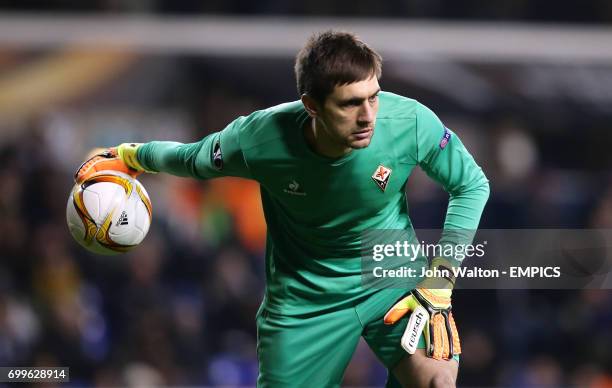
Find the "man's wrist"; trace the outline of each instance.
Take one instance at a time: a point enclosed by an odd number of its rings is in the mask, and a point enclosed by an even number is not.
[[[436,257],[432,259],[429,268],[429,276],[423,279],[416,288],[422,289],[437,290],[453,290],[455,282],[455,277],[451,263],[447,259],[440,257]]]
[[[147,171],[140,163],[138,160],[137,155],[138,150],[142,143],[123,143],[117,147],[117,153],[120,159],[129,167],[137,171]]]
[[[453,270],[454,266],[451,261],[443,257],[438,256],[433,258],[430,265],[430,269],[436,269],[441,276],[440,277],[447,281],[448,287],[442,287],[445,288],[454,288],[456,278]]]

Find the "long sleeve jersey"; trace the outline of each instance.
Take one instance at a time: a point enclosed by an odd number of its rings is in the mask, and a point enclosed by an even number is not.
[[[455,133],[448,129],[432,111],[415,100],[387,92],[381,92],[375,130],[370,145],[362,149],[356,149],[337,159],[326,158],[311,151],[302,130],[310,118],[300,101],[283,104],[238,118],[221,131],[210,134],[198,142],[189,144],[161,141],[147,143],[140,147],[137,154],[138,161],[148,170],[204,179],[226,176],[241,177],[256,180],[260,185],[264,212],[268,230],[266,252],[266,289],[264,304],[268,310],[281,314],[304,314],[353,304],[377,291],[363,286],[361,279],[361,235],[368,230],[413,230],[408,211],[405,187],[414,168],[419,166],[449,193],[449,202],[444,225],[445,230],[476,230],[489,193],[488,180]],[[406,290],[388,290],[399,297]],[[416,261],[408,265],[423,266],[422,262]]]

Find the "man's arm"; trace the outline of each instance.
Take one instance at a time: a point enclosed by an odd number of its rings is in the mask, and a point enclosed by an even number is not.
[[[486,176],[455,133],[445,127],[438,117],[426,107],[419,104],[417,111],[417,161],[426,174],[440,184],[449,194],[449,201],[440,244],[470,244],[478,227],[483,210],[489,195],[489,184]],[[453,258],[453,265],[460,265],[459,261]]]
[[[246,117],[240,117],[221,131],[210,134],[200,141],[195,143],[185,144],[167,141],[155,141],[148,143],[124,143],[116,147],[101,149],[82,164],[75,174],[76,183],[81,183],[101,170],[114,170],[129,174],[135,177],[142,172],[164,172],[179,176],[205,179],[226,176],[252,178],[240,144],[241,129],[248,127]]]
[[[114,170],[129,174],[135,177],[142,172],[165,172],[173,175],[203,179],[214,178],[224,176],[232,176],[246,178],[252,178],[250,171],[240,145],[240,137],[241,129],[246,126],[246,120],[243,116],[233,122],[220,132],[212,133],[196,143],[185,144],[168,141],[155,141],[143,144],[139,143],[124,143],[118,146],[98,151],[81,165],[75,175],[76,182],[81,183],[101,170]]]
[[[417,111],[417,129],[415,133],[417,145],[417,162],[430,177],[443,186],[450,196],[443,232],[439,244],[443,247],[448,244],[471,244],[489,193],[488,181],[482,171],[456,135],[442,124],[435,114],[427,108],[419,104]],[[402,346],[410,354],[415,354],[417,343],[413,338],[419,338],[422,331],[425,336],[427,356],[440,360],[449,360],[461,352],[459,337],[451,310],[451,295],[455,280],[450,267],[458,266],[462,263],[454,257],[435,257],[429,266],[449,275],[438,278],[426,278],[408,295],[395,304],[384,317],[385,324],[393,324],[412,311],[401,342]]]
[[[173,175],[205,179],[224,176],[232,176],[248,178],[252,178],[240,145],[240,131],[245,118],[241,117],[230,124],[224,130],[210,134],[199,142],[186,144],[166,141],[155,141],[140,145],[136,152],[137,161],[147,172],[165,172]]]

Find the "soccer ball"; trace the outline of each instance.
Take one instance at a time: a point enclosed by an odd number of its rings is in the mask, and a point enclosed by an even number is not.
[[[68,200],[66,212],[68,227],[73,238],[85,248],[95,253],[107,255],[112,255],[129,251],[143,241],[149,229],[152,215],[152,207],[148,194],[140,182],[128,175],[117,171],[102,171],[95,174],[80,184],[74,185]]]

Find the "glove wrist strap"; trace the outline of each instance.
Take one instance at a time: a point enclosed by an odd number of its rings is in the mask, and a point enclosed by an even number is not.
[[[120,159],[129,167],[137,171],[141,171],[150,172],[143,167],[138,160],[137,155],[138,148],[143,144],[141,143],[123,143],[117,147],[117,153]]]

